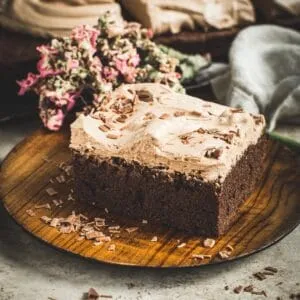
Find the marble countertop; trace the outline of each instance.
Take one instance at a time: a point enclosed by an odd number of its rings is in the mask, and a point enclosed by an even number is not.
[[[259,290],[265,290],[269,299],[281,298],[288,299],[291,294],[300,293],[300,227],[296,228],[293,232],[276,244],[261,252],[243,259],[218,265],[183,269],[151,269],[123,267],[103,264],[83,259],[79,257],[58,251],[46,245],[22,230],[11,218],[0,204],[0,300],[12,299],[31,300],[55,299],[60,300],[77,300],[84,299],[83,295],[91,287],[95,288],[100,294],[110,295],[115,299],[253,299],[265,299],[265,297],[252,295],[248,293],[234,294],[232,289],[239,285],[246,286],[252,284]],[[21,127],[17,124],[0,125],[0,162],[16,143],[40,125],[37,120],[27,121],[26,125]],[[273,266],[279,270],[277,274],[262,281],[253,278],[252,274],[268,266]],[[228,284],[229,290],[224,289]]]

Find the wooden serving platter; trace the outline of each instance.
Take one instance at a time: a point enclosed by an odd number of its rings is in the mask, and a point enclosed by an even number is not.
[[[8,156],[1,167],[0,180],[0,198],[8,212],[24,229],[48,244],[65,251],[102,262],[122,265],[148,267],[183,267],[198,266],[226,261],[218,256],[220,252],[230,245],[234,248],[227,261],[252,254],[273,244],[281,239],[298,225],[300,220],[300,191],[299,187],[300,173],[297,166],[295,154],[287,149],[275,143],[270,143],[268,158],[262,167],[263,178],[257,188],[240,209],[240,215],[227,234],[217,239],[214,248],[203,248],[203,241],[205,237],[191,236],[171,229],[150,224],[143,224],[141,220],[136,221],[123,219],[77,201],[67,200],[69,194],[72,187],[72,178],[68,179],[68,183],[49,182],[50,178],[54,178],[63,172],[58,168],[60,163],[70,161],[70,153],[68,149],[69,132],[50,133],[40,129],[17,146]],[[73,211],[86,215],[90,218],[99,217],[105,217],[109,225],[121,225],[121,233],[117,236],[112,235],[112,241],[97,246],[90,240],[77,241],[78,233],[63,234],[43,222],[40,217],[44,215],[52,217],[57,216],[66,217]],[[51,209],[35,209],[36,216],[28,216],[27,209],[33,209],[36,204],[51,204]],[[50,186],[60,193],[54,197],[49,196],[45,191]],[[61,207],[57,207],[51,202],[56,196],[64,201]],[[200,254],[211,255],[211,258],[200,259],[196,260],[192,258],[193,254]],[[123,229],[134,226],[140,227],[137,231],[130,233]],[[112,243],[116,246],[115,251],[107,250]],[[151,242],[152,237],[157,235],[157,242]],[[184,247],[177,247],[182,243],[186,243]]]

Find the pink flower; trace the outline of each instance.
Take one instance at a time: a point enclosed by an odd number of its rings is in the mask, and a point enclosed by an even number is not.
[[[127,61],[125,60],[115,59],[115,66],[118,71],[122,74],[125,75],[123,74],[127,73],[128,65],[127,66]]]
[[[129,65],[135,67],[140,63],[140,58],[138,54],[136,54],[130,58],[128,62]]]
[[[49,65],[48,58],[47,56],[42,56],[40,60],[38,61],[37,66],[37,70],[39,71],[41,79],[49,75],[55,75],[59,74],[63,72],[62,70],[55,70]]]
[[[79,67],[79,61],[74,59],[68,59],[67,64],[67,71],[74,69]]]
[[[18,93],[18,95],[24,95],[32,86],[36,84],[40,77],[39,75],[34,74],[30,72],[29,74],[28,72],[27,78],[23,80],[19,81],[17,81],[17,83],[20,87],[20,89]]]
[[[88,41],[91,45],[93,49],[96,49],[97,44],[97,40],[98,36],[100,33],[100,31],[88,25],[81,25],[72,30],[71,37],[78,41],[80,45],[83,41]]]
[[[115,81],[117,77],[119,74],[119,72],[113,68],[111,67],[104,67],[103,70],[103,74],[106,80],[111,81]]]
[[[44,122],[45,127],[46,127],[50,130],[54,131],[58,131],[61,127],[63,123],[64,117],[63,111],[60,109],[58,109],[55,115],[51,116],[50,117],[48,120],[43,120]]]
[[[37,46],[36,49],[39,52],[43,55],[47,55],[46,56],[50,54],[54,54],[58,53],[58,50],[51,47],[52,46],[44,45],[39,45],[41,46]]]
[[[153,30],[150,28],[148,29],[146,34],[147,38],[151,39],[154,35]]]
[[[133,67],[129,68],[128,67],[126,74],[124,74],[124,79],[126,83],[135,83],[136,79],[135,81],[136,77],[136,69]]]

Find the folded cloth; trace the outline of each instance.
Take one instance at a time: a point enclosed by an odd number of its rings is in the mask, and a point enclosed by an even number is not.
[[[185,29],[193,30],[197,26],[207,30],[211,28],[221,29],[228,28],[238,25],[253,23],[255,20],[255,16],[254,9],[250,0],[187,0],[183,1],[173,0],[122,0],[121,2],[126,9],[140,22],[146,27],[150,28],[157,34],[168,32],[177,33]]]
[[[0,15],[0,24],[5,27],[8,27],[17,31],[25,31],[36,35],[47,36],[64,36],[69,34],[74,27],[84,24],[93,26],[97,24],[97,21],[100,16],[109,11],[111,16],[115,21],[119,21],[123,20],[121,13],[120,5],[113,0],[63,0],[59,1],[51,0],[11,0],[3,7],[3,11]]]
[[[268,122],[268,131],[273,131],[279,121],[286,124],[300,124],[300,34],[292,30],[270,25],[262,25],[249,27],[240,32],[234,41],[230,50],[229,57],[229,67],[227,71],[221,75],[211,80],[213,90],[219,102],[234,107],[240,107],[255,114],[259,112],[264,114]]]

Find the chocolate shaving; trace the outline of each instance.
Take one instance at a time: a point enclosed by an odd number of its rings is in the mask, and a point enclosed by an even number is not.
[[[107,138],[112,139],[117,139],[121,136],[118,135],[109,133],[109,134],[106,135]]]
[[[64,175],[62,174],[58,176],[57,175],[56,179],[58,183],[65,183],[66,180]]]
[[[45,204],[35,205],[34,208],[37,209],[42,209],[43,208],[51,210],[51,207],[49,203],[47,203]]]
[[[234,294],[235,293],[236,294],[240,294],[241,290],[242,292],[243,287],[240,285],[236,287],[233,289]]]
[[[224,251],[220,251],[218,254],[221,259],[228,259],[229,258],[231,253],[229,251],[223,250]]]
[[[203,241],[203,246],[207,248],[213,248],[215,244],[216,241],[213,239],[208,238]]]
[[[134,232],[138,230],[138,227],[131,227],[124,229],[129,233],[130,233]]]
[[[211,259],[212,256],[211,255],[201,254],[194,254],[193,253],[192,258],[196,260]]]
[[[151,240],[149,241],[153,242],[157,242],[158,240],[157,236],[153,236]]]
[[[190,115],[200,117],[202,116],[202,113],[197,111],[193,111],[189,113]]]
[[[259,280],[261,281],[267,278],[266,277],[263,273],[260,272],[256,272],[258,273],[254,273],[253,276]]]
[[[160,119],[166,119],[170,117],[170,115],[166,113],[162,114],[159,118]]]
[[[254,120],[256,125],[259,125],[261,122],[262,124],[264,119],[262,115],[252,115],[252,116]]]
[[[231,111],[233,113],[242,113],[245,111],[241,108],[232,108]]]
[[[252,291],[251,294],[256,295],[262,295],[266,297],[267,297],[267,295],[265,291],[263,290],[261,291]]]
[[[30,217],[32,217],[36,216],[36,213],[31,209],[27,209],[26,212]]]
[[[147,90],[139,90],[137,91],[136,91],[139,100],[145,102],[151,102],[153,101],[153,97],[151,93]]]
[[[106,132],[107,132],[111,129],[106,125],[101,125],[98,127],[101,131]]]
[[[217,159],[221,156],[222,152],[222,149],[218,148],[212,148],[207,150],[206,149],[205,156],[205,157],[209,158],[213,158]]]
[[[88,296],[87,300],[97,300],[99,298],[99,294],[98,293],[94,288],[90,288],[88,292]]]
[[[126,115],[122,115],[120,116],[115,120],[120,123],[125,123],[127,118],[127,116]]]
[[[185,112],[181,111],[176,111],[174,114],[175,117],[179,117],[185,115]]]
[[[115,251],[116,249],[116,248],[115,244],[111,244],[110,246],[109,244],[108,251]]]
[[[186,246],[186,243],[182,243],[178,245],[177,248],[182,248]]]
[[[46,193],[50,196],[52,196],[57,195],[57,191],[56,191],[51,187],[46,189]]]
[[[269,272],[277,273],[278,271],[278,269],[270,266],[263,269],[267,270],[265,271],[271,271]]]
[[[47,216],[42,216],[40,219],[47,224],[49,224],[50,223],[52,219]]]
[[[254,287],[252,286],[254,285],[250,285],[245,287],[244,288],[244,292],[248,292],[251,293],[252,292]]]

